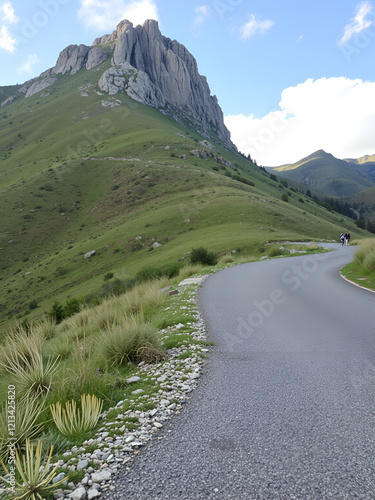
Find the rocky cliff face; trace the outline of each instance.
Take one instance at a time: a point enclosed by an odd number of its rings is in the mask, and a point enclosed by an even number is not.
[[[230,139],[230,134],[224,124],[224,117],[216,97],[211,95],[209,86],[205,77],[199,74],[196,60],[185,47],[176,41],[162,36],[157,21],[149,20],[135,27],[127,20],[119,23],[116,30],[112,34],[96,39],[91,47],[83,45],[70,45],[61,52],[55,66],[41,74],[40,77],[28,82],[18,91],[28,97],[52,85],[59,74],[74,74],[83,69],[89,70],[99,66],[108,58],[107,54],[112,52],[111,68],[103,72],[98,83],[100,89],[110,94],[125,92],[133,99],[173,115],[187,116],[199,124],[199,131],[208,135],[211,129],[229,146],[235,148]]]
[[[143,84],[146,75],[153,86],[150,93],[154,94],[155,88],[158,89],[157,96],[148,99],[159,103],[157,107],[161,107],[164,100],[190,116],[206,125],[210,124],[216,131],[218,136],[226,142],[230,142],[230,134],[224,124],[223,114],[216,97],[211,95],[209,86],[205,77],[199,74],[196,60],[183,45],[162,35],[157,22],[153,20],[146,21],[143,25],[135,26],[126,20],[119,23],[116,30],[110,35],[106,35],[94,41],[93,46],[112,44],[114,48],[112,64],[121,67],[125,64],[134,68],[142,73]]]

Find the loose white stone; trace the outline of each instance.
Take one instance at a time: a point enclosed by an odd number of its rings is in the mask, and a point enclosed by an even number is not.
[[[71,493],[69,494],[69,498],[71,498],[73,500],[82,500],[86,498],[86,489],[82,486],[81,486]]]
[[[102,470],[99,472],[93,473],[92,476],[92,481],[95,483],[101,483],[101,482],[109,480],[111,476],[111,472],[108,470]]]
[[[88,500],[91,500],[100,496],[101,496],[101,492],[94,488],[90,488],[87,493],[87,496]]]

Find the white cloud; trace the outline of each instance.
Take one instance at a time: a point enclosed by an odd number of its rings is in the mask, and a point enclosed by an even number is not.
[[[25,74],[32,74],[34,66],[39,62],[37,55],[33,54],[29,54],[26,60],[26,61],[21,64],[17,69],[18,73]]]
[[[12,37],[7,28],[8,27],[2,26],[0,29],[0,48],[8,52],[12,53],[15,51],[16,43],[16,39]]]
[[[11,2],[4,2],[0,7],[0,11],[2,15],[2,22],[5,24],[11,24],[16,23],[20,20],[15,15]]]
[[[259,33],[263,34],[273,27],[274,21],[270,20],[266,20],[262,21],[261,20],[257,20],[254,14],[251,14],[249,20],[246,24],[241,27],[241,39],[247,39]]]
[[[374,22],[374,18],[369,19],[368,17],[371,13],[373,9],[372,3],[366,1],[357,5],[356,14],[354,18],[350,24],[346,25],[344,30],[344,34],[338,42],[340,46],[345,44],[349,42],[354,36],[369,28]]]
[[[127,19],[135,25],[142,24],[148,19],[153,19],[158,20],[158,12],[156,4],[154,0],[128,0],[81,0],[81,6],[78,13],[78,17],[83,23],[86,28],[90,28],[104,30],[114,30],[117,24],[122,20]]]
[[[196,7],[195,11],[197,14],[193,23],[197,26],[201,26],[210,15],[210,7],[205,5],[201,5]]]
[[[247,117],[241,115],[225,117],[225,122],[232,135],[232,139],[241,152],[256,159],[259,164],[266,166],[274,166],[295,162],[319,149],[323,149],[339,158],[356,157],[375,153],[375,145],[373,139],[373,131],[375,127],[375,82],[367,82],[340,77],[340,78],[324,78],[316,80],[309,79],[304,83],[285,89],[282,93],[279,109],[259,119],[252,115]]]

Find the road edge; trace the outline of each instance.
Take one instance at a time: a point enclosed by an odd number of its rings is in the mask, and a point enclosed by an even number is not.
[[[362,286],[358,284],[351,280],[350,280],[342,274],[341,269],[340,271],[340,275],[343,279],[349,283],[350,283],[361,289],[366,290],[372,293],[375,293],[375,290]]]

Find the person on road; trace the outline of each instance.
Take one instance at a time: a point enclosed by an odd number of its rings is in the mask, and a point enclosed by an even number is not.
[[[342,244],[343,247],[345,242],[345,237],[343,231],[340,235],[340,239]]]
[[[345,234],[345,240],[346,246],[349,246],[350,244],[350,234],[348,230],[347,231]]]

